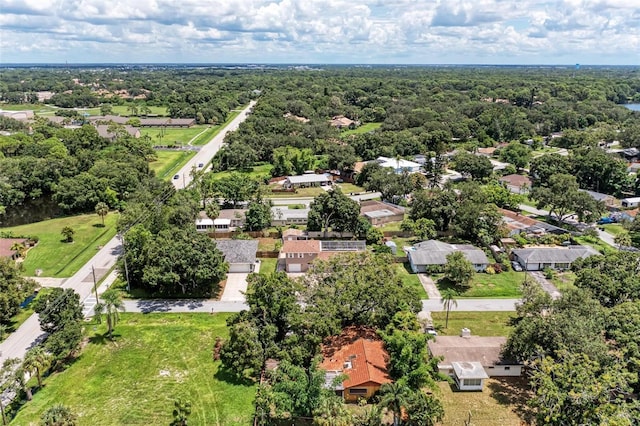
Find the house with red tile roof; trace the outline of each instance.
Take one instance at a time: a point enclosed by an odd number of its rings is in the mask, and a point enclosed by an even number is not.
[[[326,371],[325,385],[344,398],[346,402],[357,402],[360,398],[369,399],[378,391],[383,384],[392,382],[387,369],[389,357],[383,342],[373,329],[361,327],[348,327],[340,335],[327,339],[322,346],[323,360],[319,367]],[[335,383],[335,378],[341,375],[347,376],[345,380],[340,383]]]
[[[353,240],[337,241],[303,240],[292,240],[284,240],[280,253],[280,258],[284,258],[285,267],[285,271],[291,273],[297,273],[306,272],[309,268],[311,263],[317,258],[325,260],[336,254],[344,252],[353,252],[364,251],[367,244],[363,241],[351,241]]]
[[[26,244],[27,240],[22,238],[0,238],[0,258],[9,258],[15,260],[20,256],[19,250],[14,249],[16,244],[22,244],[22,245]]]

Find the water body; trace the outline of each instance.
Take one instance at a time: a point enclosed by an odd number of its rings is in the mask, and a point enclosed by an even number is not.
[[[623,106],[633,111],[640,111],[640,103],[636,104],[624,104]]]
[[[5,215],[0,216],[0,233],[3,227],[10,227],[37,222],[61,216],[62,212],[55,201],[48,196],[44,196],[34,200],[27,199],[22,205],[7,207]]]

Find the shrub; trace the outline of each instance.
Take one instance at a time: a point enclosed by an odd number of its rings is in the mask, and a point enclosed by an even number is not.
[[[485,270],[486,273],[490,275],[492,275],[496,274],[496,271],[493,266],[488,266]]]

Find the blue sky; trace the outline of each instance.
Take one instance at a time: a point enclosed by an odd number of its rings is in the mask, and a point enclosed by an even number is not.
[[[246,63],[498,64],[589,64],[640,65],[640,0],[248,0],[0,0],[0,63],[64,63],[135,63],[139,62]]]

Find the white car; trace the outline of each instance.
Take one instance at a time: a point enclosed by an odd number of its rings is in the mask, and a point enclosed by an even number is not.
[[[511,262],[513,270],[519,272],[523,271],[523,269],[521,265],[517,262],[515,261],[513,261]]]

